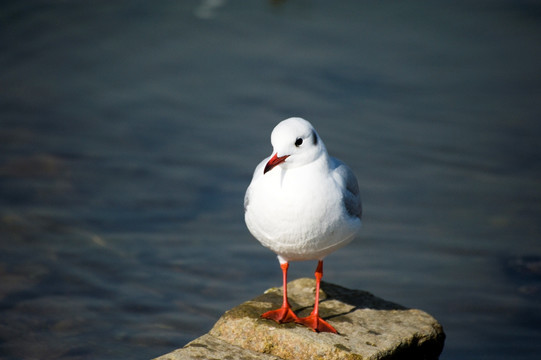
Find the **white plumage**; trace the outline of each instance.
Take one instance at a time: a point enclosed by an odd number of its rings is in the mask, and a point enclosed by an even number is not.
[[[280,323],[294,321],[305,325],[316,331],[337,332],[332,326],[319,317],[318,312],[319,288],[322,275],[323,258],[327,255],[350,242],[361,227],[361,204],[356,177],[346,164],[329,156],[323,142],[311,124],[302,118],[294,117],[280,122],[274,129],[271,135],[273,153],[256,167],[252,180],[246,192],[244,203],[246,224],[251,234],[265,246],[277,254],[283,271],[284,291],[284,301],[282,308],[264,313],[262,317],[274,320]],[[287,276],[288,262],[297,260],[319,260],[316,276],[316,298],[314,310],[310,316],[301,319],[296,316],[291,309],[287,300]]]
[[[300,118],[289,118],[278,124],[272,132],[271,140],[274,154],[278,157],[288,156],[284,161],[264,174],[264,169],[271,157],[266,158],[257,166],[245,196],[245,219],[248,229],[257,240],[280,256],[281,261],[308,260],[318,260],[350,242],[361,227],[361,206],[357,181],[352,171],[341,161],[329,156],[322,140],[309,122]],[[295,146],[296,139],[302,139],[302,145]]]

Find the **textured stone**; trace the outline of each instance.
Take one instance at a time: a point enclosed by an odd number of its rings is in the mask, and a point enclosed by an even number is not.
[[[214,337],[208,334],[206,334],[192,341],[182,348],[157,358],[154,360],[186,360],[190,359],[213,360],[233,359],[246,360],[280,360],[280,358],[270,355],[259,353],[236,346],[228,343],[223,340]]]
[[[316,333],[303,326],[291,323],[287,324],[279,324],[259,317],[262,313],[280,306],[282,301],[282,288],[272,288],[256,298],[246,302],[226,312],[207,335],[192,342],[183,349],[177,351],[187,357],[171,357],[171,359],[187,359],[194,358],[189,351],[193,351],[194,343],[201,347],[212,339],[209,348],[219,350],[212,353],[213,357],[208,354],[203,357],[208,359],[243,358],[250,359],[254,353],[261,358],[265,355],[286,359],[402,359],[410,358],[421,359],[437,359],[443,348],[445,336],[441,325],[432,317],[423,311],[411,309],[380,299],[365,291],[351,290],[335,285],[322,282],[320,297],[320,315],[337,329],[339,334],[325,333]],[[288,296],[293,309],[300,316],[306,316],[311,312],[314,300],[315,280],[302,278],[288,283]],[[240,349],[251,351],[245,355],[234,353]],[[160,360],[170,359],[163,356]]]

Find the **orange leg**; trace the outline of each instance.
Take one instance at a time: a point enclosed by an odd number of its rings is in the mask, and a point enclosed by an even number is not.
[[[299,319],[294,313],[291,308],[287,298],[287,271],[289,266],[288,261],[284,263],[280,264],[283,274],[283,303],[280,309],[273,310],[269,311],[261,315],[262,318],[270,319],[280,323],[297,322]]]
[[[299,318],[297,322],[306,326],[310,328],[316,332],[328,332],[337,333],[333,326],[332,326],[321,318],[319,315],[319,297],[320,285],[321,279],[323,275],[323,261],[319,260],[317,268],[315,272],[316,284],[316,288],[314,308],[310,315],[303,318]]]

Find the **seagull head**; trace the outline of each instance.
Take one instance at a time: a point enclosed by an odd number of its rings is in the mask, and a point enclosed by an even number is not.
[[[319,136],[312,125],[307,121],[298,117],[294,117],[281,121],[273,130],[271,136],[271,141],[273,148],[273,154],[264,169],[264,174],[279,165],[285,168],[292,168],[302,166],[313,162],[326,152],[325,147]]]

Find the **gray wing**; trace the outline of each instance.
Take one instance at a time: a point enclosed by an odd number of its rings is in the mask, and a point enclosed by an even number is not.
[[[253,175],[252,180],[246,191],[244,199],[244,210],[246,213],[250,200],[251,184],[255,182],[259,177],[263,175],[263,168],[270,158],[270,156],[269,156],[258,164],[255,169]]]
[[[342,185],[344,190],[343,195],[343,201],[346,211],[353,217],[361,218],[362,214],[362,207],[357,179],[352,170],[345,164],[339,160],[334,159],[335,167],[333,171],[333,175],[338,182]]]
[[[247,208],[249,204],[249,191],[250,189],[248,188],[245,194],[244,201],[244,212],[248,211],[247,210]]]

